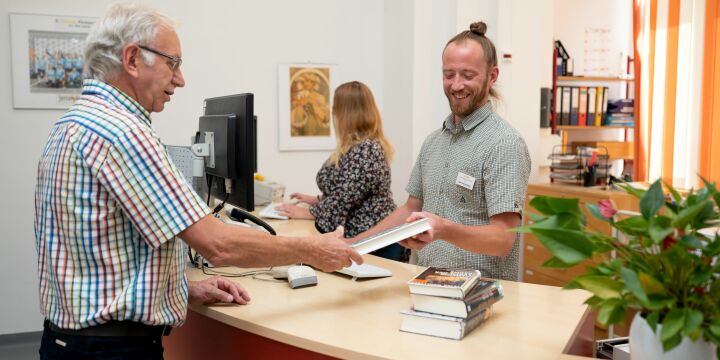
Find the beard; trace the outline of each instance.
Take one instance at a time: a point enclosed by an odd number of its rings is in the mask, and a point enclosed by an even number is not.
[[[451,111],[456,118],[464,118],[472,113],[476,110],[484,103],[483,100],[486,99],[489,93],[488,82],[489,80],[487,76],[480,89],[476,92],[467,89],[463,91],[469,91],[468,96],[462,99],[457,99],[453,96],[453,92],[449,89],[445,89],[445,93],[448,100]]]

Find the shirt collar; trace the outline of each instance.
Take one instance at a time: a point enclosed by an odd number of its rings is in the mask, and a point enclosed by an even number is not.
[[[455,135],[461,131],[469,131],[487,119],[492,112],[492,105],[490,101],[487,101],[485,104],[477,109],[472,113],[461,120],[460,126],[456,127],[454,121],[454,115],[451,113],[445,120],[443,124],[443,130],[447,129],[449,131]]]
[[[150,113],[146,110],[134,99],[116,87],[108,83],[95,79],[85,79],[83,82],[82,91],[82,95],[93,95],[101,98],[120,108],[122,108],[135,115],[147,124],[151,124]]]

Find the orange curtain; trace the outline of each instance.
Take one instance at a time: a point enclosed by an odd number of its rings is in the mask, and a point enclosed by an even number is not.
[[[720,49],[720,7],[717,0],[706,0],[705,32],[704,47],[705,51],[703,67],[704,79],[702,91],[702,110],[699,171],[700,175],[711,181],[720,182],[720,58],[717,54]]]
[[[720,59],[717,55],[720,50],[720,12],[718,0],[633,0],[633,32],[635,44],[635,122],[634,137],[635,155],[634,168],[635,180],[652,182],[658,179],[680,188],[696,187],[699,183],[698,175],[720,182],[720,155],[713,158],[712,154],[720,154]]]
[[[643,77],[642,69],[646,67],[651,75],[654,71],[654,57],[646,55],[655,53],[654,31],[656,26],[657,1],[651,1],[635,0],[633,11],[634,59],[635,84],[634,89],[636,102],[634,112],[635,125],[634,132],[634,177],[636,181],[644,181],[648,179],[647,168],[647,154],[650,138],[641,130],[644,125],[648,130],[652,123],[645,122],[641,114],[646,118],[650,118],[653,110],[648,107],[644,113],[641,108],[641,92]],[[645,91],[648,98],[652,98],[652,77],[648,77],[650,85]],[[645,51],[640,51],[645,46]]]

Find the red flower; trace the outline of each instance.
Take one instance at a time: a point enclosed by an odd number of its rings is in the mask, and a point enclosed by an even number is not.
[[[701,287],[695,287],[694,290],[695,293],[699,295],[704,295],[706,291],[705,292],[705,288]]]
[[[662,240],[662,242],[661,246],[662,250],[666,250],[674,245],[677,241],[676,239],[669,235]]]
[[[617,212],[617,211],[614,207],[611,201],[607,199],[603,199],[605,200],[600,200],[598,203],[599,209],[602,215],[603,216],[607,218],[612,218]]]

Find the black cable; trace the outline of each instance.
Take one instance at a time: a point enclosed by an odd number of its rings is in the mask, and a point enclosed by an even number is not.
[[[226,193],[226,195],[222,202],[222,203],[215,207],[213,211],[213,215],[214,215],[221,211],[223,208],[230,194],[228,193]]]

